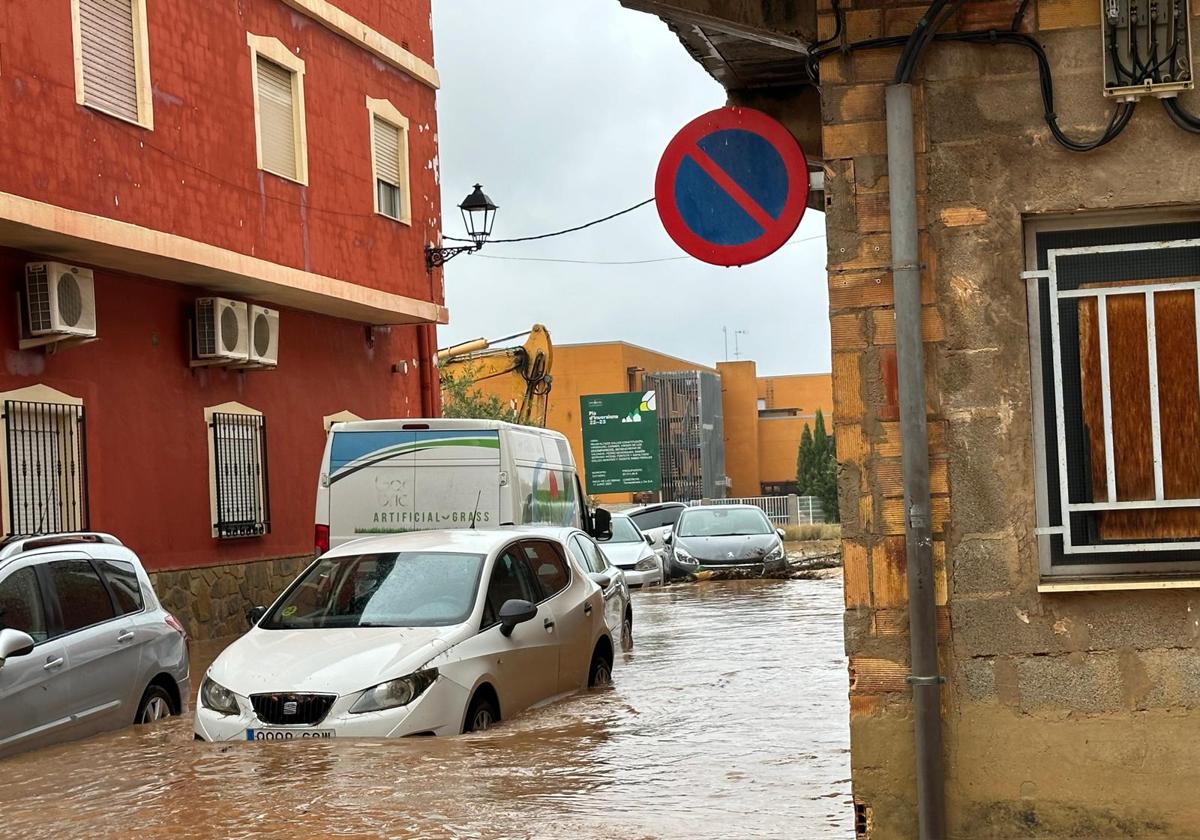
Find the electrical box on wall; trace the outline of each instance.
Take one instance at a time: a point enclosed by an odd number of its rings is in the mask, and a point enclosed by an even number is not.
[[[1143,96],[1170,97],[1194,88],[1190,31],[1190,0],[1101,0],[1105,79],[1105,95],[1125,101],[1133,101]]]

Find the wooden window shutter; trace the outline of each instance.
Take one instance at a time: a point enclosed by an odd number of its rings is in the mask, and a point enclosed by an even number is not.
[[[401,187],[401,129],[376,116],[373,120],[375,159],[375,172],[378,179],[397,187]]]
[[[260,56],[257,59],[257,77],[259,105],[259,122],[262,169],[293,179],[298,179],[296,121],[296,105],[294,97],[293,72]]]
[[[133,0],[80,0],[80,40],[85,104],[135,122],[139,121],[138,81]]]

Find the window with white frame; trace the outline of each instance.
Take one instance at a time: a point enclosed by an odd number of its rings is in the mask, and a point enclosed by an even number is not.
[[[266,428],[265,417],[259,412],[236,403],[229,403],[207,409],[205,413],[209,432],[210,495],[213,535],[219,538],[233,538],[259,536],[270,532],[270,507]]]
[[[145,0],[71,0],[77,101],[81,104],[147,128],[153,128],[153,108],[149,66],[146,9]]]
[[[1030,229],[1029,307],[1038,469],[1037,508],[1043,575],[1083,576],[1200,571],[1200,373],[1200,220],[1132,225],[1128,220],[1123,225],[1087,228],[1058,225]]]
[[[4,503],[5,536],[56,533],[86,530],[89,526],[86,436],[83,402],[42,385],[0,394],[0,416],[4,438],[2,454],[4,465],[2,478]]]
[[[375,212],[406,224],[411,224],[411,214],[408,169],[408,120],[390,102],[367,97],[367,107],[370,118],[372,165],[375,195],[374,200]]]
[[[260,169],[299,183],[308,183],[306,128],[303,87],[305,62],[286,48],[278,39],[247,34],[252,62],[252,77],[258,165]]]

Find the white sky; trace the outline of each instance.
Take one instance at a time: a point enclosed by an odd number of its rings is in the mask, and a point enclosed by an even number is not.
[[[694,117],[725,104],[724,90],[689,57],[673,34],[656,17],[624,9],[617,0],[433,0],[435,60],[443,85],[438,95],[440,162],[445,236],[464,236],[458,205],[478,180],[499,208],[493,238],[502,239],[549,232],[597,219],[651,197],[658,158],[673,135]],[[734,330],[747,330],[739,339],[742,357],[756,359],[760,374],[823,372],[830,369],[823,215],[809,210],[792,241],[776,254],[752,266],[727,270],[689,258],[638,265],[597,265],[532,261],[528,258],[578,260],[648,260],[685,256],[664,232],[653,204],[583,232],[539,242],[487,246],[481,253],[460,256],[446,265],[445,287],[452,322],[438,331],[440,346],[477,337],[497,338],[544,322],[557,344],[623,340],[708,365],[725,357],[722,327],[729,327],[731,357]]]

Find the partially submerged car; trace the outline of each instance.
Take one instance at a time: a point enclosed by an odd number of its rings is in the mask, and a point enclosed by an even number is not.
[[[701,571],[716,571],[738,569],[769,572],[781,569],[787,564],[782,532],[774,527],[760,508],[750,505],[709,505],[689,508],[682,513],[673,531],[664,538],[670,549],[671,575],[683,578]]]
[[[641,532],[631,518],[624,514],[613,514],[611,520],[611,536],[601,542],[601,547],[606,558],[624,573],[625,579],[631,589],[661,585],[665,580],[662,561],[652,546],[654,540]]]
[[[666,557],[669,552],[663,538],[671,532],[683,511],[687,510],[688,506],[681,502],[658,502],[626,509],[622,512],[631,518],[640,531],[651,538],[651,545],[660,556]]]
[[[485,729],[497,721],[565,694],[610,682],[614,651],[601,589],[573,559],[555,530],[481,530],[427,531],[350,541],[320,557],[267,609],[255,608],[252,630],[219,655],[202,681],[193,730],[199,740],[265,740],[455,734]]]

